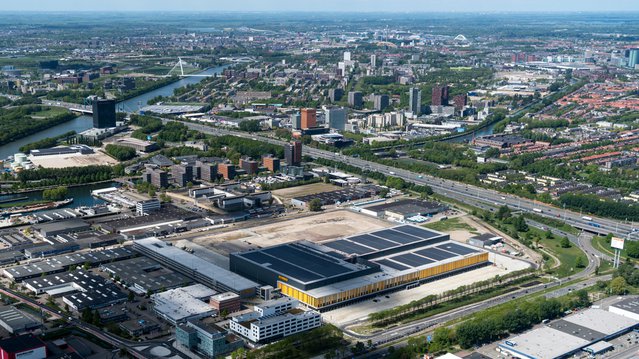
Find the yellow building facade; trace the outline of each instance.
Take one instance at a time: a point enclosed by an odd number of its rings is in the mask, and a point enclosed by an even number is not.
[[[444,263],[413,272],[386,279],[360,287],[351,289],[337,293],[319,297],[311,295],[304,291],[291,286],[282,280],[278,280],[277,285],[283,294],[289,297],[294,298],[304,303],[313,308],[318,309],[354,299],[367,295],[429,278],[435,276],[461,269],[488,261],[488,252],[483,252],[446,263]]]

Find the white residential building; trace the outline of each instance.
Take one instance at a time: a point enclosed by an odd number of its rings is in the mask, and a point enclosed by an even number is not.
[[[321,326],[321,316],[318,312],[301,309],[297,300],[286,298],[270,301],[263,304],[254,306],[254,311],[233,317],[229,324],[231,331],[255,343],[268,341],[274,339],[288,336]]]

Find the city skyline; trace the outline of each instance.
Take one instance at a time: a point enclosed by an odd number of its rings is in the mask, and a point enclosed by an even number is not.
[[[621,0],[614,3],[604,3],[594,0],[576,0],[560,1],[542,0],[534,2],[520,1],[496,0],[488,2],[481,2],[466,0],[460,0],[442,7],[436,1],[401,0],[386,2],[375,0],[354,0],[346,3],[335,0],[328,0],[320,3],[304,4],[290,0],[267,1],[249,0],[239,3],[226,0],[213,2],[198,0],[185,0],[178,3],[173,1],[163,0],[140,0],[133,2],[121,0],[114,0],[108,3],[100,4],[74,0],[63,0],[45,4],[38,0],[27,0],[16,3],[5,4],[3,11],[156,11],[222,11],[237,12],[270,11],[276,12],[294,11],[359,12],[540,12],[603,12],[626,11],[639,11],[639,3],[631,0]]]

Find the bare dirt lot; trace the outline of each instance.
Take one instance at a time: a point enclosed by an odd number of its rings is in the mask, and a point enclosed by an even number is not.
[[[314,242],[318,242],[392,226],[394,224],[368,216],[345,210],[337,210],[290,220],[282,220],[275,223],[254,227],[239,229],[229,232],[198,237],[193,239],[195,243],[225,252],[233,249],[226,247],[241,248],[248,246],[256,246],[265,247],[300,240],[306,240]]]
[[[52,155],[50,156],[30,156],[30,160],[37,166],[40,166],[44,168],[54,168],[77,167],[81,167],[93,165],[114,165],[119,162],[101,151],[96,151],[95,153],[87,155],[77,154]]]
[[[321,183],[316,183],[308,185],[300,186],[283,189],[273,191],[272,194],[275,196],[285,200],[289,200],[293,198],[302,196],[324,192],[334,191],[340,189],[340,187],[329,184]]]

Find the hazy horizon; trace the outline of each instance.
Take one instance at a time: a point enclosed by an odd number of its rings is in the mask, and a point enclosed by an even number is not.
[[[639,11],[639,0],[620,0],[610,3],[597,0],[539,0],[534,2],[522,0],[493,0],[487,1],[459,0],[443,5],[440,1],[426,0],[353,0],[346,2],[338,0],[326,0],[321,2],[307,3],[291,0],[277,0],[273,1],[247,0],[241,2],[225,0],[220,1],[190,0],[171,1],[167,0],[113,0],[107,3],[98,4],[85,1],[71,0],[58,0],[44,3],[40,0],[24,0],[3,5],[2,12],[24,11],[35,12],[56,12],[109,11],[186,11],[261,12],[393,12],[401,13],[412,12],[428,12],[432,13],[445,12],[459,13],[468,12],[616,12]]]

